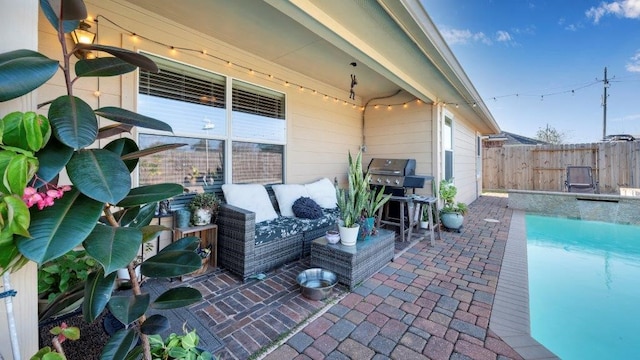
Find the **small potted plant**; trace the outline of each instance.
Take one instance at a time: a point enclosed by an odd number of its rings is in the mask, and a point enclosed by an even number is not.
[[[197,193],[192,199],[189,204],[189,208],[192,214],[192,220],[193,224],[197,226],[206,225],[211,223],[212,215],[214,215],[217,210],[218,206],[218,200],[215,194],[211,192],[205,192],[201,193]]]
[[[423,229],[428,229],[429,225],[429,213],[431,210],[431,206],[428,204],[424,204],[422,207],[421,211],[420,224],[420,228]]]
[[[213,359],[213,355],[209,352],[198,347],[199,339],[195,329],[189,332],[187,331],[186,322],[183,326],[184,335],[179,335],[172,333],[164,340],[158,335],[150,335],[149,339],[151,350],[152,360],[176,359],[194,359],[209,360]]]
[[[365,179],[362,171],[361,156],[361,151],[354,160],[350,152],[349,155],[349,160],[348,181],[349,185],[348,189],[337,189],[337,205],[340,212],[341,223],[339,224],[340,240],[343,245],[348,246],[354,246],[357,241],[359,229],[358,221],[360,220],[364,209],[369,198],[369,186]]]
[[[455,197],[457,193],[457,189],[450,180],[442,180],[439,185],[439,195],[443,202],[443,206],[440,212],[440,218],[443,224],[446,228],[456,230],[459,232],[464,219],[464,215],[467,211],[467,204],[460,202],[455,202]]]
[[[374,224],[376,213],[382,206],[390,200],[392,194],[384,194],[384,186],[381,188],[368,190],[367,199],[365,203],[365,206],[362,212],[360,232],[358,240],[367,240],[371,235],[375,235],[377,233]],[[370,175],[367,173],[363,181],[368,184]]]

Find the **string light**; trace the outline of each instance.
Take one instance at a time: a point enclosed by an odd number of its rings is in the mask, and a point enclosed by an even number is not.
[[[209,53],[206,49],[194,49],[175,46],[140,35],[125,28],[114,22],[102,15],[98,15],[95,20],[96,24],[102,18],[127,34],[135,41],[142,39],[161,46],[169,48],[173,54],[179,51],[185,52],[198,53],[204,56],[220,61],[230,67],[238,68],[248,72],[252,75],[259,74],[272,81],[277,81],[283,84],[287,87],[291,85],[298,87],[300,92],[307,90],[314,94],[321,94],[324,100],[328,100],[330,95],[308,87],[277,77],[272,74],[253,69],[243,65],[231,62],[231,61]],[[367,106],[362,106],[346,100],[331,96],[337,104],[342,99],[343,105],[352,105],[353,109],[359,108],[363,112]],[[401,106],[408,109],[410,102],[405,101],[397,104],[387,104],[387,109],[391,110],[393,106]],[[415,99],[415,103],[419,105],[423,103],[420,99]],[[374,108],[378,109],[379,105],[375,103]]]

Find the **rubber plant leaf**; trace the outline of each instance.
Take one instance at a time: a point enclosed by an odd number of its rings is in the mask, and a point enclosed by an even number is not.
[[[74,50],[93,51],[99,51],[106,52],[128,63],[136,66],[144,70],[155,73],[159,72],[157,65],[149,58],[139,53],[116,47],[97,44],[77,44]]]
[[[179,251],[163,251],[153,256],[141,264],[141,273],[146,276],[155,278],[168,277],[175,277],[185,275],[193,272],[199,269],[202,265],[200,256],[193,251],[177,250]]]
[[[7,101],[25,95],[36,89],[51,79],[58,69],[58,61],[52,60],[37,52],[30,50],[21,49],[0,54],[0,102]]]
[[[143,186],[131,189],[128,195],[116,205],[123,207],[128,207],[164,200],[183,193],[184,189],[182,185],[170,183],[161,183],[163,184],[158,184]]]
[[[46,17],[55,30],[58,30],[59,22],[61,18],[63,21],[63,31],[66,33],[70,32],[78,27],[79,21],[87,18],[87,11],[84,2],[80,0],[62,0],[58,1],[46,0],[40,0],[40,5]]]
[[[170,150],[184,146],[188,144],[180,143],[174,143],[170,144],[165,144],[157,146],[144,149],[121,156],[123,160],[136,159],[141,157],[146,156],[165,151]]]
[[[86,322],[92,322],[102,313],[108,302],[115,286],[116,272],[104,276],[104,270],[100,269],[99,270],[90,274],[87,279],[84,293],[85,299],[83,305],[83,316]]]
[[[85,281],[81,281],[65,291],[61,294],[56,297],[54,301],[47,305],[45,309],[38,314],[38,320],[41,322],[60,313],[60,312],[84,297],[84,290],[86,283]],[[80,305],[78,303],[78,308]]]
[[[171,243],[162,249],[161,248],[160,253],[167,251],[185,250],[192,251],[196,250],[200,242],[199,238],[195,236],[188,236],[175,241]]]
[[[78,77],[105,77],[122,75],[133,71],[137,69],[137,67],[122,60],[114,57],[102,57],[104,58],[99,58],[80,60],[75,64],[75,72]]]
[[[112,296],[108,303],[108,307],[112,314],[123,324],[128,325],[143,315],[149,307],[150,301],[150,295],[148,293],[144,294],[131,296]]]
[[[143,334],[150,335],[161,333],[169,329],[170,325],[169,320],[164,316],[159,314],[155,314],[147,318],[144,323],[140,326],[140,330]]]
[[[102,212],[104,204],[89,198],[82,194],[76,189],[72,189],[55,201],[54,205],[40,210],[35,207],[30,208],[31,223],[29,229],[31,237],[16,236],[16,243],[18,248],[23,255],[36,263],[41,264],[58,257],[75,248],[90,234]]]
[[[159,296],[151,305],[152,308],[165,310],[168,309],[173,309],[187,306],[198,302],[202,299],[202,295],[199,290],[191,287],[177,287],[168,290]]]
[[[103,267],[105,273],[109,274],[119,269],[124,268],[132,261],[134,260],[142,243],[142,232],[136,228],[114,227],[97,224],[93,230],[83,243],[87,253],[98,261]]]
[[[155,216],[155,211],[157,207],[157,202],[149,203],[142,206],[133,220],[129,224],[129,226],[134,228],[141,229],[144,227],[149,225]]]
[[[171,126],[163,122],[147,116],[141,115],[131,111],[115,107],[103,107],[95,110],[95,114],[97,115],[117,122],[131,125],[155,130],[172,132]]]
[[[54,137],[52,137],[43,149],[37,152],[36,156],[39,160],[39,167],[37,173],[37,179],[35,187],[39,187],[53,180],[64,168],[73,155],[74,151],[72,148],[63,144]]]
[[[135,346],[138,341],[138,337],[136,329],[132,327],[131,328],[120,330],[111,336],[104,348],[101,354],[100,360],[121,360],[127,358],[127,353]]]
[[[157,238],[162,232],[171,230],[170,228],[160,225],[148,225],[141,228],[142,234],[143,235],[142,240],[143,243],[146,243],[152,240]]]
[[[130,173],[135,169],[138,164],[138,159],[130,159],[124,160],[122,156],[138,151],[139,149],[135,141],[129,138],[122,138],[113,141],[107,144],[104,148],[105,149],[113,152],[120,156],[121,160],[123,160],[129,171]]]
[[[97,139],[103,139],[114,136],[119,135],[123,133],[130,133],[133,127],[132,125],[122,124],[112,124],[103,127],[99,129]]]
[[[89,146],[96,140],[98,127],[96,115],[91,107],[79,98],[66,96],[57,97],[50,105],[48,116],[50,122],[54,130],[55,136],[64,144],[76,150]]]
[[[82,193],[95,200],[112,204],[116,204],[126,197],[129,192],[131,184],[131,177],[128,169],[118,155],[110,151],[102,149],[86,149],[76,151],[71,158],[66,167],[69,177],[72,182]]]

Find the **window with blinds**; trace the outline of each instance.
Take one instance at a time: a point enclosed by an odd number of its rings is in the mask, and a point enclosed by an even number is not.
[[[234,138],[252,141],[265,141],[282,144],[286,141],[285,103],[284,94],[273,91],[240,81],[234,80],[232,87],[232,129]]]
[[[226,86],[228,78],[205,70],[146,54],[159,65],[160,73],[139,72],[138,102],[138,112],[165,122],[172,126],[175,137],[166,137],[142,128],[139,140],[141,148],[158,145],[172,141],[190,144],[180,149],[161,153],[168,158],[164,161],[157,157],[140,159],[139,175],[140,185],[170,181],[208,186],[223,183],[225,168],[232,172],[234,182],[247,182],[269,184],[283,182],[284,146],[286,142],[285,94],[237,80],[231,80],[231,97],[227,98]],[[231,166],[224,164],[225,143],[231,143]],[[231,115],[231,130],[227,126],[228,111]],[[226,108],[231,103],[231,109]]]

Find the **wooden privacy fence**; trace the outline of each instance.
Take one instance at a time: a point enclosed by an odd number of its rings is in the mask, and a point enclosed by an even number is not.
[[[592,166],[601,193],[619,193],[620,187],[640,188],[640,140],[631,142],[607,142],[588,144],[517,146],[507,146],[496,148],[483,148],[483,189],[488,190],[505,190],[509,189],[528,190],[565,191],[566,170],[567,166]]]

